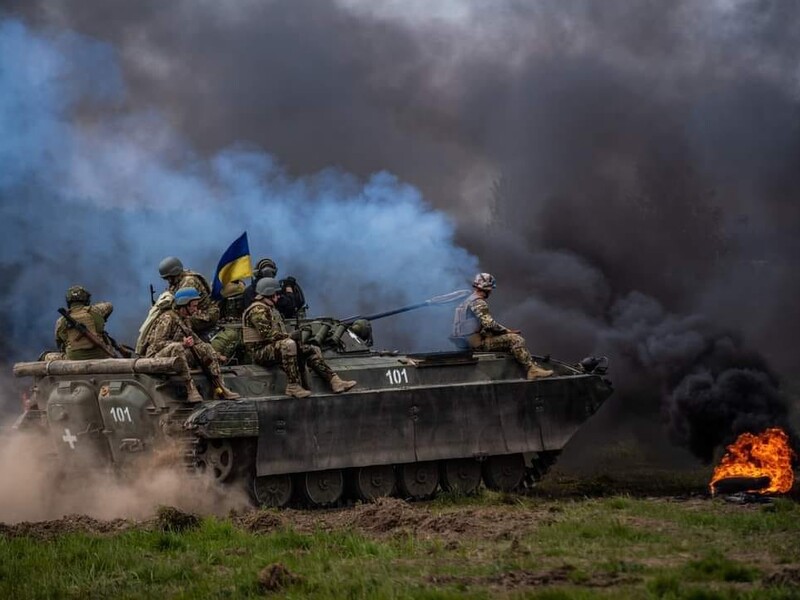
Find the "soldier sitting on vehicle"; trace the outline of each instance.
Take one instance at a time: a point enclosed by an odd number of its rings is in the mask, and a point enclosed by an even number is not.
[[[70,287],[66,293],[67,314],[78,323],[84,326],[98,341],[93,340],[91,336],[81,333],[77,327],[70,326],[63,315],[57,320],[55,328],[55,339],[57,347],[64,353],[67,359],[74,360],[100,359],[109,357],[109,352],[101,347],[98,343],[105,343],[105,323],[113,310],[113,305],[108,302],[102,302],[95,304],[90,304],[91,294],[82,286],[76,285]]]
[[[321,378],[327,382],[334,393],[341,393],[350,389],[356,385],[356,381],[342,380],[323,359],[321,351],[318,347],[296,341],[287,333],[283,318],[276,307],[280,291],[280,283],[272,277],[265,277],[260,279],[256,285],[256,295],[254,301],[245,311],[242,318],[243,328],[243,341],[255,363],[267,366],[279,362],[287,377],[286,395],[298,398],[310,396],[312,392],[302,387],[298,361],[298,357],[305,361]]]
[[[544,369],[536,364],[526,346],[525,341],[518,330],[512,330],[496,322],[490,314],[487,299],[496,285],[495,277],[487,273],[480,273],[475,276],[472,285],[474,292],[457,307],[455,313],[452,337],[474,350],[491,351],[509,351],[525,369],[528,381],[553,375],[553,371]]]
[[[303,291],[296,279],[291,275],[279,281],[280,290],[277,302],[275,306],[284,318],[305,318],[307,306]],[[255,299],[256,291],[255,287],[259,279],[266,277],[275,278],[278,271],[276,263],[271,258],[264,258],[257,262],[252,282],[244,292],[244,307],[249,307]]]
[[[227,284],[222,288],[220,306],[222,315],[217,327],[210,336],[209,341],[218,354],[227,357],[229,362],[237,362],[242,358],[243,348],[241,332],[241,319],[243,311],[243,295],[245,287],[244,283],[238,280]]]
[[[205,278],[200,274],[184,268],[182,262],[176,257],[165,257],[159,265],[159,274],[168,284],[167,291],[175,293],[182,288],[192,287],[197,290],[200,295],[200,300],[198,309],[192,316],[190,320],[193,330],[204,339],[208,333],[216,324],[220,316],[220,309],[210,296],[211,289]]]
[[[199,366],[206,371],[216,395],[229,400],[238,399],[239,395],[225,387],[222,382],[218,356],[211,345],[201,340],[192,329],[190,322],[193,315],[197,313],[201,299],[200,293],[194,287],[187,287],[176,290],[172,307],[162,312],[149,326],[141,342],[141,348],[146,358],[171,357],[179,357],[181,365],[181,372],[185,374],[188,402],[201,402],[202,398],[193,382],[188,366]]]

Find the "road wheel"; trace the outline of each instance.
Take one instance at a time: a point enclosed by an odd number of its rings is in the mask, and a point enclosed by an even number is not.
[[[477,491],[481,481],[481,465],[475,459],[455,459],[444,461],[441,465],[441,483],[444,490],[466,495],[473,494]]]
[[[353,481],[356,494],[361,499],[365,501],[371,501],[380,497],[390,496],[395,491],[395,474],[392,465],[375,465],[377,466],[362,467],[355,470]]]
[[[344,490],[344,478],[341,470],[330,470],[326,471],[311,472],[300,475],[300,478],[303,494],[310,504],[318,507],[334,505],[340,499]]]
[[[485,462],[483,466],[483,476],[486,486],[490,489],[502,491],[512,491],[518,488],[522,482],[525,475],[525,464],[523,456],[520,454],[491,456]]]
[[[398,488],[400,493],[405,497],[410,497],[416,499],[423,499],[433,496],[438,486],[439,480],[439,467],[437,462],[425,462],[409,463],[398,466],[397,473]]]
[[[287,506],[291,500],[294,487],[291,475],[272,475],[257,477],[253,480],[253,495],[259,506],[279,508]]]

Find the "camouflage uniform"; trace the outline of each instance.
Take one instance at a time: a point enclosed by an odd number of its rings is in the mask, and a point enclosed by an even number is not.
[[[218,306],[211,298],[210,294],[211,290],[208,284],[202,275],[189,270],[184,270],[179,277],[174,278],[175,284],[171,283],[167,289],[174,294],[178,289],[189,287],[196,289],[201,296],[197,312],[189,318],[192,329],[200,334],[204,334],[215,326],[220,316],[220,310]]]
[[[220,378],[221,374],[217,356],[211,345],[203,341],[193,332],[189,323],[185,320],[172,308],[162,313],[151,326],[143,343],[144,356],[148,358],[169,357],[176,357],[180,359],[180,369],[186,376],[187,380],[191,380],[189,373],[190,366],[199,366],[195,357],[195,352],[213,376]],[[183,339],[190,335],[194,338],[194,349],[183,347]]]
[[[321,350],[316,346],[298,343],[292,340],[286,330],[283,318],[276,308],[271,304],[262,300],[256,300],[243,313],[243,340],[255,363],[266,366],[279,362],[287,377],[289,384],[299,384],[301,380],[297,357],[298,354],[323,380],[330,383],[335,374],[322,357]]]
[[[82,335],[75,329],[68,326],[66,319],[62,316],[57,320],[55,328],[55,340],[58,348],[64,352],[68,360],[80,360],[109,358],[108,354],[98,347],[88,338]],[[69,305],[68,312],[72,318],[84,325],[101,340],[105,340],[104,325],[113,310],[113,305],[107,301],[91,305],[73,303]]]
[[[454,320],[453,337],[464,340],[473,350],[510,352],[520,365],[528,369],[534,365],[533,359],[526,346],[524,338],[518,334],[512,333],[504,326],[495,321],[491,315],[487,301],[478,294],[473,292],[456,310]]]

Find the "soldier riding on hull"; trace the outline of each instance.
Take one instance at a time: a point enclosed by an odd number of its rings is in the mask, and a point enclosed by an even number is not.
[[[219,306],[211,298],[211,289],[205,278],[200,274],[184,268],[182,262],[176,257],[165,257],[159,265],[159,274],[168,284],[168,290],[174,294],[181,288],[194,288],[200,295],[198,310],[192,315],[190,320],[193,330],[203,337],[214,328],[220,316]]]
[[[280,314],[286,319],[293,318],[305,319],[307,307],[303,290],[294,277],[289,276],[284,279],[279,280],[280,289],[278,298],[275,306]],[[263,278],[276,278],[278,270],[276,263],[271,258],[263,258],[257,262],[252,282],[244,292],[244,306],[248,308],[255,298],[257,281]]]
[[[467,346],[474,350],[489,351],[509,351],[519,364],[526,368],[526,379],[531,380],[551,376],[554,371],[544,369],[536,364],[526,346],[524,338],[520,335],[518,330],[512,330],[496,322],[490,314],[487,299],[496,285],[495,277],[487,273],[480,273],[475,276],[472,285],[474,292],[456,308],[453,329],[453,338],[460,340]]]
[[[92,337],[101,341],[105,341],[105,323],[113,310],[113,305],[108,302],[102,302],[90,305],[91,295],[84,287],[76,285],[69,288],[66,293],[67,314],[75,321],[84,326],[93,336],[85,335],[76,327],[71,327],[64,316],[60,317],[56,322],[55,333],[56,344],[69,360],[75,360],[100,359],[109,357],[108,350],[103,349]]]
[[[280,292],[280,283],[273,278],[265,277],[257,281],[255,300],[245,311],[242,318],[243,328],[243,340],[255,362],[265,367],[279,362],[287,377],[286,395],[298,398],[310,396],[312,392],[302,387],[298,359],[299,355],[324,380],[328,383],[333,393],[341,393],[350,389],[356,385],[356,381],[342,380],[328,365],[324,360],[320,349],[315,346],[301,343],[292,339],[286,330],[283,318],[275,306]]]
[[[203,400],[194,383],[189,370],[190,365],[201,367],[209,378],[216,395],[229,400],[238,399],[239,395],[223,386],[218,357],[211,345],[203,341],[193,332],[190,322],[192,316],[198,312],[201,294],[194,287],[186,287],[176,290],[172,307],[160,314],[150,326],[141,344],[142,350],[146,358],[175,357],[180,359],[180,370],[185,376],[187,392],[187,401],[192,402],[199,402]]]

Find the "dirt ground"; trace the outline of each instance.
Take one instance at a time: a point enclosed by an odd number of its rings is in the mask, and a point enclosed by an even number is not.
[[[470,506],[456,505],[443,508],[441,504],[426,502],[410,502],[397,498],[381,498],[374,502],[330,509],[300,509],[231,511],[229,517],[234,525],[246,531],[261,534],[289,528],[299,532],[350,530],[359,532],[368,537],[380,537],[410,534],[420,539],[438,539],[445,543],[458,543],[460,539],[513,540],[532,532],[544,523],[558,519],[560,510],[558,500],[548,499],[528,504],[525,511],[514,510],[513,505],[525,496],[500,495],[497,504]],[[103,535],[118,533],[137,528],[171,530],[183,530],[200,522],[196,516],[172,507],[161,507],[153,517],[141,520],[127,519],[100,520],[84,515],[74,514],[51,520],[10,524],[0,523],[0,535],[11,537],[26,536],[41,540],[48,540],[63,534],[84,533]],[[687,510],[700,509],[710,501],[710,496],[701,494],[647,498],[654,503],[679,503]],[[757,510],[763,505],[759,502],[741,503],[732,498],[731,504],[742,504],[739,510]],[[785,497],[800,500],[796,487],[794,493]]]

